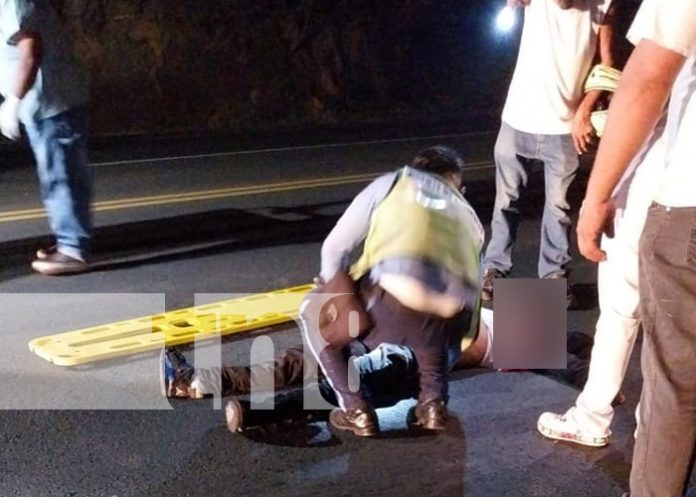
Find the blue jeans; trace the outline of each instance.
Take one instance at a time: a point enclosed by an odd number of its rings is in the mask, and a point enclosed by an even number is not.
[[[92,190],[92,177],[88,167],[87,148],[87,112],[84,107],[66,111],[56,116],[39,120],[25,127],[35,157],[42,198],[57,245],[61,252],[73,257],[84,258],[88,245],[92,229],[90,211],[90,205]]]
[[[484,267],[496,269],[507,275],[512,269],[512,253],[516,238],[519,219],[521,190],[527,187],[528,179],[527,167],[529,160],[541,160],[544,164],[545,188],[545,203],[542,221],[538,268],[539,278],[565,275],[571,258],[569,254],[570,208],[566,198],[567,192],[575,177],[579,166],[578,156],[573,144],[571,135],[542,135],[520,132],[502,122],[494,152],[496,167],[496,196],[492,222],[492,235],[485,254]]]
[[[418,366],[413,352],[408,346],[383,343],[367,353],[365,349],[352,350],[356,353],[353,364],[359,376],[362,393],[368,399],[371,406],[377,408],[389,407],[404,399],[415,398],[419,396],[419,375]],[[320,391],[325,400],[338,407],[339,403],[334,389],[324,377],[319,384]],[[450,370],[462,354],[459,345],[456,349],[452,348],[448,349],[448,364]]]

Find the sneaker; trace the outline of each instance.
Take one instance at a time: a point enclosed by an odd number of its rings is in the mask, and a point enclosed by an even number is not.
[[[171,398],[203,398],[195,388],[191,388],[191,382],[195,371],[182,354],[175,349],[171,348],[166,348],[162,350],[160,357],[160,384],[162,395]]]
[[[441,431],[446,429],[447,414],[447,410],[444,403],[440,401],[432,401],[423,404],[419,402],[414,409],[415,420],[413,424],[427,430],[432,430]]]
[[[41,274],[54,276],[61,275],[82,273],[89,270],[89,265],[85,261],[71,257],[57,250],[50,254],[47,248],[46,250],[37,252],[37,259],[32,262],[32,268]],[[43,253],[39,256],[39,252]],[[38,257],[45,257],[43,259]]]
[[[355,435],[363,437],[371,437],[379,434],[378,418],[373,408],[367,409],[355,409],[344,411],[340,409],[335,409],[331,411],[329,418],[330,424],[336,429],[353,432]]]
[[[565,441],[592,447],[605,447],[608,443],[610,432],[603,436],[595,436],[580,429],[572,416],[556,414],[555,413],[545,412],[540,416],[537,426],[538,431],[544,436],[551,439]]]
[[[507,276],[502,272],[495,268],[489,268],[484,271],[482,286],[482,290],[481,297],[482,301],[487,302],[493,301],[493,290],[494,280],[498,278],[504,278]]]

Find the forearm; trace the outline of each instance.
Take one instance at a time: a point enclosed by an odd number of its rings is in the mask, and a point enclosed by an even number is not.
[[[601,96],[602,92],[601,90],[593,90],[585,94],[578,107],[575,113],[586,116],[586,117],[590,115],[595,106],[595,105]]]
[[[622,81],[611,103],[607,128],[601,142],[586,194],[586,202],[603,202],[609,200],[614,189],[632,160],[648,137],[661,115],[680,66],[673,60],[658,62],[668,51],[659,47],[653,43],[644,41],[638,47],[624,70]]]
[[[598,56],[601,64],[608,67],[614,67],[615,63],[614,44],[615,30],[614,25],[616,17],[615,9],[611,7],[604,20],[605,24],[601,25],[598,35]]]
[[[614,29],[612,24],[614,21],[614,14],[612,9],[605,20],[609,23],[602,26],[599,33],[598,54],[599,64],[606,67],[614,67],[615,61],[613,53],[613,45]],[[592,90],[587,92],[578,108],[578,112],[583,113],[589,116],[598,101],[602,95],[603,90]]]
[[[19,63],[18,67],[11,90],[12,94],[20,100],[25,96],[35,83],[39,67],[41,63],[42,51],[41,37],[35,33],[23,33],[16,45],[19,52]]]
[[[598,38],[597,56],[600,65],[607,67],[613,68],[615,64],[614,51],[614,32],[615,12],[614,8],[610,8],[604,19],[605,24],[600,27]],[[602,90],[592,90],[586,94],[580,106],[589,113],[594,107],[597,102],[602,95]]]

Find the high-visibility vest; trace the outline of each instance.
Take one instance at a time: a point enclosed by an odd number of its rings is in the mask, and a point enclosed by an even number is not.
[[[438,175],[428,173],[405,166],[400,172],[391,191],[373,212],[362,255],[351,269],[351,273],[356,280],[381,262],[393,258],[408,258],[420,260],[444,268],[470,288],[478,288],[480,279],[480,260],[484,237],[484,232],[480,222],[473,209],[460,192]]]

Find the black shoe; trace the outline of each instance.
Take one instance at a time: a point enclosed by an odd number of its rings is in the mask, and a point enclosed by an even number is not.
[[[572,286],[568,280],[568,274],[555,274],[557,275],[547,276],[543,279],[564,279],[567,281],[566,300],[567,309],[573,309],[576,305],[576,301]]]
[[[573,291],[572,284],[571,286],[569,282],[567,289],[566,297],[567,309],[570,310],[574,310],[577,305],[577,301],[575,295]]]
[[[447,413],[446,407],[442,401],[431,401],[423,404],[419,402],[414,409],[415,421],[413,424],[427,430],[435,430],[440,431],[446,429]]]
[[[346,411],[339,409],[335,409],[331,411],[329,419],[331,425],[335,428],[340,430],[351,431],[357,436],[366,437],[371,437],[379,434],[378,418],[374,409],[354,409]]]
[[[233,398],[226,405],[226,416],[228,429],[233,432],[239,432],[251,429],[286,427],[290,425],[301,425],[317,421],[323,421],[327,419],[326,410],[304,410],[304,390],[301,386],[294,389],[279,393],[274,396],[274,409],[253,409],[250,401]]]
[[[484,271],[483,279],[482,283],[481,296],[482,301],[487,302],[493,301],[493,290],[494,280],[500,278],[505,278],[506,276],[504,273],[497,269],[493,268],[489,268]]]

